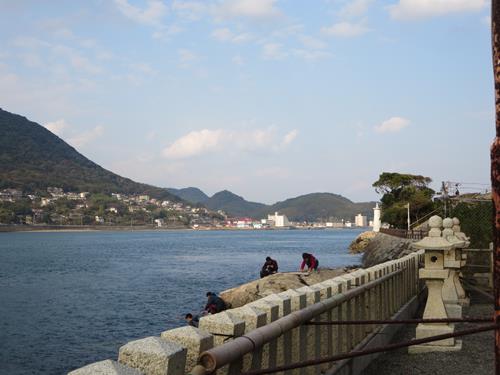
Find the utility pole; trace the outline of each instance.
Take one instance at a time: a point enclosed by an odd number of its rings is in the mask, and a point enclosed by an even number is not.
[[[492,0],[492,41],[494,84],[495,91],[496,127],[496,136],[491,147],[491,175],[493,208],[493,232],[494,254],[494,284],[495,306],[495,321],[497,326],[495,333],[495,362],[496,374],[500,375],[500,328],[497,328],[500,321],[500,0]]]
[[[410,204],[408,201],[407,206],[407,228],[409,232],[410,230],[411,223],[410,218]]]

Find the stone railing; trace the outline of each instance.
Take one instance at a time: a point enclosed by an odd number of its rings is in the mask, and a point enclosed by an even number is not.
[[[420,230],[411,230],[392,228],[381,228],[379,233],[383,233],[389,235],[390,235],[401,238],[417,240],[420,240],[425,237],[428,233],[428,231]]]
[[[418,268],[423,259],[423,251],[418,251],[401,258],[339,276],[317,284],[270,295],[241,307],[202,317],[198,328],[187,326],[165,331],[158,337],[150,337],[130,342],[119,349],[118,362],[108,360],[92,364],[71,372],[71,375],[93,374],[97,372],[107,374],[183,375],[190,373],[198,363],[201,354],[217,347],[223,349],[233,340],[276,321],[278,326],[291,313],[304,311],[310,306],[319,313],[310,316],[313,321],[388,319],[416,296],[419,290]],[[240,374],[250,370],[256,370],[321,358],[350,351],[380,327],[373,325],[289,325],[270,340],[254,350],[247,352],[233,351],[230,362],[220,364],[217,374]],[[331,367],[324,364],[286,372],[292,374],[316,374]],[[357,288],[360,293],[353,293]]]

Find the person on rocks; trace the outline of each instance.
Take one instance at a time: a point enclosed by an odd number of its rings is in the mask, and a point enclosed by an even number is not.
[[[194,316],[190,313],[187,313],[185,316],[185,318],[187,325],[195,327],[198,327],[199,323],[199,318],[196,314],[196,316]]]
[[[303,253],[302,256],[303,261],[302,262],[300,268],[300,272],[301,270],[302,272],[307,265],[307,271],[312,272],[310,271],[315,271],[319,272],[318,269],[319,262],[317,258],[316,258],[311,254],[307,253]]]
[[[267,258],[266,256],[266,261],[262,267],[261,271],[260,272],[260,277],[262,278],[267,276],[278,272],[278,265],[277,261],[268,256]]]
[[[207,303],[204,310],[211,314],[214,314],[223,311],[227,309],[227,306],[224,300],[212,292],[208,292],[206,293],[207,299]]]

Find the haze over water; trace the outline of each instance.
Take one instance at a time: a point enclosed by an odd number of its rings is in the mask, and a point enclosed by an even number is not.
[[[318,256],[321,267],[337,267],[360,263],[360,256],[347,254],[347,246],[362,230],[344,230],[302,231],[205,231],[43,233],[0,233],[0,374],[61,374],[89,363],[109,358],[116,359],[120,346],[131,340],[159,334],[165,330],[183,325],[183,313],[200,311],[204,304],[206,290],[218,292],[257,278],[261,266],[266,256],[270,255],[278,260],[281,271],[294,271],[299,267],[301,252],[308,251]]]

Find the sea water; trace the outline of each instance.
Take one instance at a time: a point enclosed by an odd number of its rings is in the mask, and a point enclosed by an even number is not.
[[[267,255],[279,261],[279,271],[296,271],[300,265],[302,252],[312,253],[320,260],[320,267],[332,268],[361,263],[359,256],[348,254],[347,246],[362,231],[355,229],[322,230],[234,231],[63,232],[0,233],[0,374],[62,374],[90,363],[105,359],[116,359],[119,347],[131,340],[158,335],[163,331],[183,325],[184,313],[200,311],[204,305],[207,291],[218,292],[258,278],[260,269]]]

